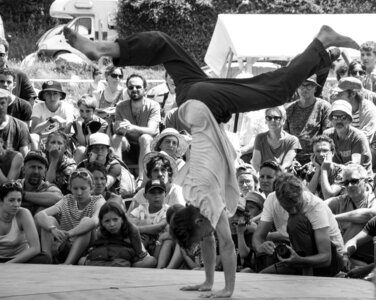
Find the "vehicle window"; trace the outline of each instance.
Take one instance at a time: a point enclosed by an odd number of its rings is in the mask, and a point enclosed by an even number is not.
[[[91,35],[92,33],[92,22],[91,18],[79,18],[74,24],[74,30],[80,34],[83,35]]]

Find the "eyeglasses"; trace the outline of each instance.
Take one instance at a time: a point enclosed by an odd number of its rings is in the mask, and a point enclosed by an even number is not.
[[[351,71],[351,75],[354,76],[358,75],[361,76],[365,75],[365,71],[361,70],[358,71],[354,70],[355,71]]]
[[[350,184],[353,185],[357,185],[359,184],[361,180],[366,179],[364,178],[361,178],[357,179],[352,179],[343,181],[344,186],[349,186]]]
[[[345,115],[332,115],[331,118],[333,120],[339,120],[343,121],[347,120],[347,116]]]
[[[265,116],[265,119],[268,121],[273,121],[271,120],[278,121],[279,121],[283,118],[279,116]]]
[[[131,85],[126,88],[129,90],[133,90],[134,88],[139,89],[141,89],[143,87],[139,85]]]
[[[1,187],[1,189],[11,189],[15,188],[22,189],[22,185],[20,183],[13,181],[9,182],[7,182],[2,184]]]
[[[89,172],[85,171],[76,171],[72,172],[70,176],[71,176],[71,178],[77,177],[81,177],[86,178],[90,177],[91,174]]]
[[[5,57],[7,54],[8,53],[0,53],[0,57]]]
[[[115,74],[114,73],[110,74],[111,77],[115,79],[117,78],[122,79],[123,79],[123,75],[119,74]]]

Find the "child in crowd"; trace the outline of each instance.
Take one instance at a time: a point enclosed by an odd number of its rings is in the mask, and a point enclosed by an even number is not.
[[[69,177],[72,172],[76,169],[77,165],[75,161],[72,157],[70,153],[68,148],[69,142],[67,135],[62,131],[58,130],[49,134],[47,137],[45,153],[48,160],[48,168],[46,174],[46,180],[51,183],[55,184],[61,191],[64,195],[69,193],[68,186]]]
[[[108,122],[96,115],[95,114],[96,106],[98,101],[92,96],[88,95],[84,95],[78,100],[77,104],[79,111],[80,117],[76,120],[73,123],[74,134],[72,138],[73,138],[76,148],[74,155],[76,162],[80,163],[84,158],[84,154],[89,143],[89,136],[97,132],[107,133],[108,127]]]
[[[50,259],[44,254],[40,252],[40,244],[37,230],[32,216],[29,210],[21,207],[21,203],[23,198],[24,192],[21,185],[16,182],[12,181],[2,184],[0,187],[0,263],[50,263]]]
[[[136,226],[130,222],[119,204],[112,201],[107,201],[101,208],[99,212],[99,222],[100,226],[97,232],[97,237],[86,258],[83,264],[88,265],[104,266],[143,267],[148,268],[155,267],[156,263],[156,259],[148,254],[143,247],[140,234]]]
[[[138,227],[142,236],[145,247],[152,255],[158,259],[158,267],[166,266],[171,255],[173,242],[172,239],[164,240],[162,244],[158,243],[159,236],[164,232],[166,232],[167,221],[166,220],[166,213],[169,206],[167,204],[163,204],[166,192],[166,186],[164,182],[158,179],[154,180],[149,180],[145,186],[145,193],[144,195],[148,203],[140,205],[130,213],[132,220]]]
[[[37,223],[41,228],[41,240],[42,248],[56,263],[71,264],[76,264],[79,258],[88,246],[92,237],[93,230],[99,225],[98,216],[100,208],[105,202],[101,195],[93,196],[92,193],[94,186],[93,177],[91,173],[85,169],[78,169],[72,173],[70,178],[69,187],[72,193],[65,196],[57,204],[42,211],[35,216]]]
[[[61,83],[51,80],[44,83],[43,84],[38,96],[41,101],[36,103],[33,107],[31,119],[31,129],[30,129],[32,140],[32,150],[36,150],[40,149],[40,142],[51,132],[58,129],[63,129],[66,133],[70,132],[72,123],[74,119],[74,107],[70,103],[63,101],[66,97],[66,93],[63,91]]]

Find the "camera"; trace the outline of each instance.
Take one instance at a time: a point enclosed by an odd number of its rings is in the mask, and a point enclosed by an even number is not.
[[[282,242],[277,244],[275,249],[275,253],[279,255],[280,257],[285,259],[290,257],[291,253],[289,249],[287,248],[287,244]]]
[[[243,208],[238,207],[236,212],[233,218],[232,219],[231,224],[234,226],[241,224],[239,225],[245,225],[249,224],[250,220],[250,216],[247,210]]]

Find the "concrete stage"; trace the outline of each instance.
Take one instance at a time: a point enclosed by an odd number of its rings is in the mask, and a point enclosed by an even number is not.
[[[41,300],[46,299],[124,299],[141,300],[145,299],[152,300],[156,299],[169,300],[198,299],[202,292],[187,292],[179,291],[179,287],[189,284],[196,284],[202,282],[204,278],[204,271],[143,269],[127,268],[94,267],[53,265],[1,264],[0,283],[0,299],[28,300],[33,299]],[[236,288],[232,299],[357,299],[374,299],[374,288],[372,283],[361,280],[350,279],[296,276],[237,273]],[[223,273],[217,272],[215,276],[215,282],[214,289],[219,289],[223,287],[224,281]]]

